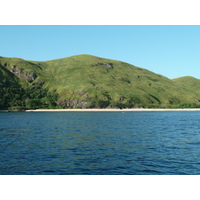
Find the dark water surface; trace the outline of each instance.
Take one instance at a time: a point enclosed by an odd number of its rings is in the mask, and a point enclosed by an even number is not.
[[[0,174],[32,174],[36,175],[55,174],[71,175],[76,174],[92,174],[90,175],[105,174],[110,175],[115,174],[128,175],[142,174],[140,175],[179,174],[200,174],[200,112],[196,111],[171,111],[167,112],[38,112],[26,113],[22,112],[10,113],[0,113]]]

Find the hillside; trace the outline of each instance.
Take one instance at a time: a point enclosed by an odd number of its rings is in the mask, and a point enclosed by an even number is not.
[[[200,84],[200,80],[190,76],[186,76],[182,77],[173,79],[173,80],[180,85],[178,86],[186,89],[186,90],[192,94],[195,94],[196,96],[200,96],[200,87],[199,89]]]
[[[142,68],[137,67],[124,62],[97,57],[89,55],[78,55],[65,58],[42,62],[32,61],[28,61],[17,58],[10,58],[0,57],[0,83],[4,80],[8,81],[11,86],[0,85],[0,88],[10,87],[18,85],[24,93],[22,102],[20,105],[20,98],[18,103],[6,105],[5,107],[1,101],[1,108],[6,107],[21,106],[27,108],[48,108],[52,107],[59,108],[71,108],[78,107],[82,108],[97,107],[148,107],[199,107],[200,91],[199,86],[200,80],[191,77],[191,81],[185,77],[171,80],[165,77]]]

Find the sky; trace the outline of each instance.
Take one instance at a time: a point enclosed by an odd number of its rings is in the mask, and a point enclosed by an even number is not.
[[[169,78],[175,78],[183,76],[192,76],[200,79],[200,26],[194,26],[190,25],[186,26],[178,25],[23,25],[0,25],[0,35],[1,41],[0,56],[7,57],[18,57],[27,60],[45,61],[48,60],[61,58],[81,54],[88,54],[111,59],[123,61],[139,67],[144,68],[156,73],[161,74]]]

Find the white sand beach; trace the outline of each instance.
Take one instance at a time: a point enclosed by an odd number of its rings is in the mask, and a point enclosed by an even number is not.
[[[108,112],[106,111],[111,112],[128,112],[132,111],[130,112],[141,111],[200,111],[200,108],[194,108],[188,109],[190,108],[182,109],[159,109],[143,108],[134,108],[130,109],[40,109],[30,110],[26,110],[26,112]]]

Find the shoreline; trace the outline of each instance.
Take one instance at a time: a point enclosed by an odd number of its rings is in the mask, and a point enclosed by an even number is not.
[[[24,110],[0,110],[0,113],[7,112],[141,112],[156,111],[154,112],[163,111],[200,111],[200,108],[176,108],[178,109],[173,108],[169,109],[171,108],[162,109],[164,108],[136,108],[118,109],[111,109],[107,108],[103,109],[92,108],[88,109],[42,109]]]
[[[97,109],[93,108],[95,109],[41,109],[29,110],[25,110],[25,112],[131,112],[146,111],[200,111],[200,108],[185,108],[169,109],[163,109],[157,108],[159,109],[153,108],[140,108],[124,109]]]

